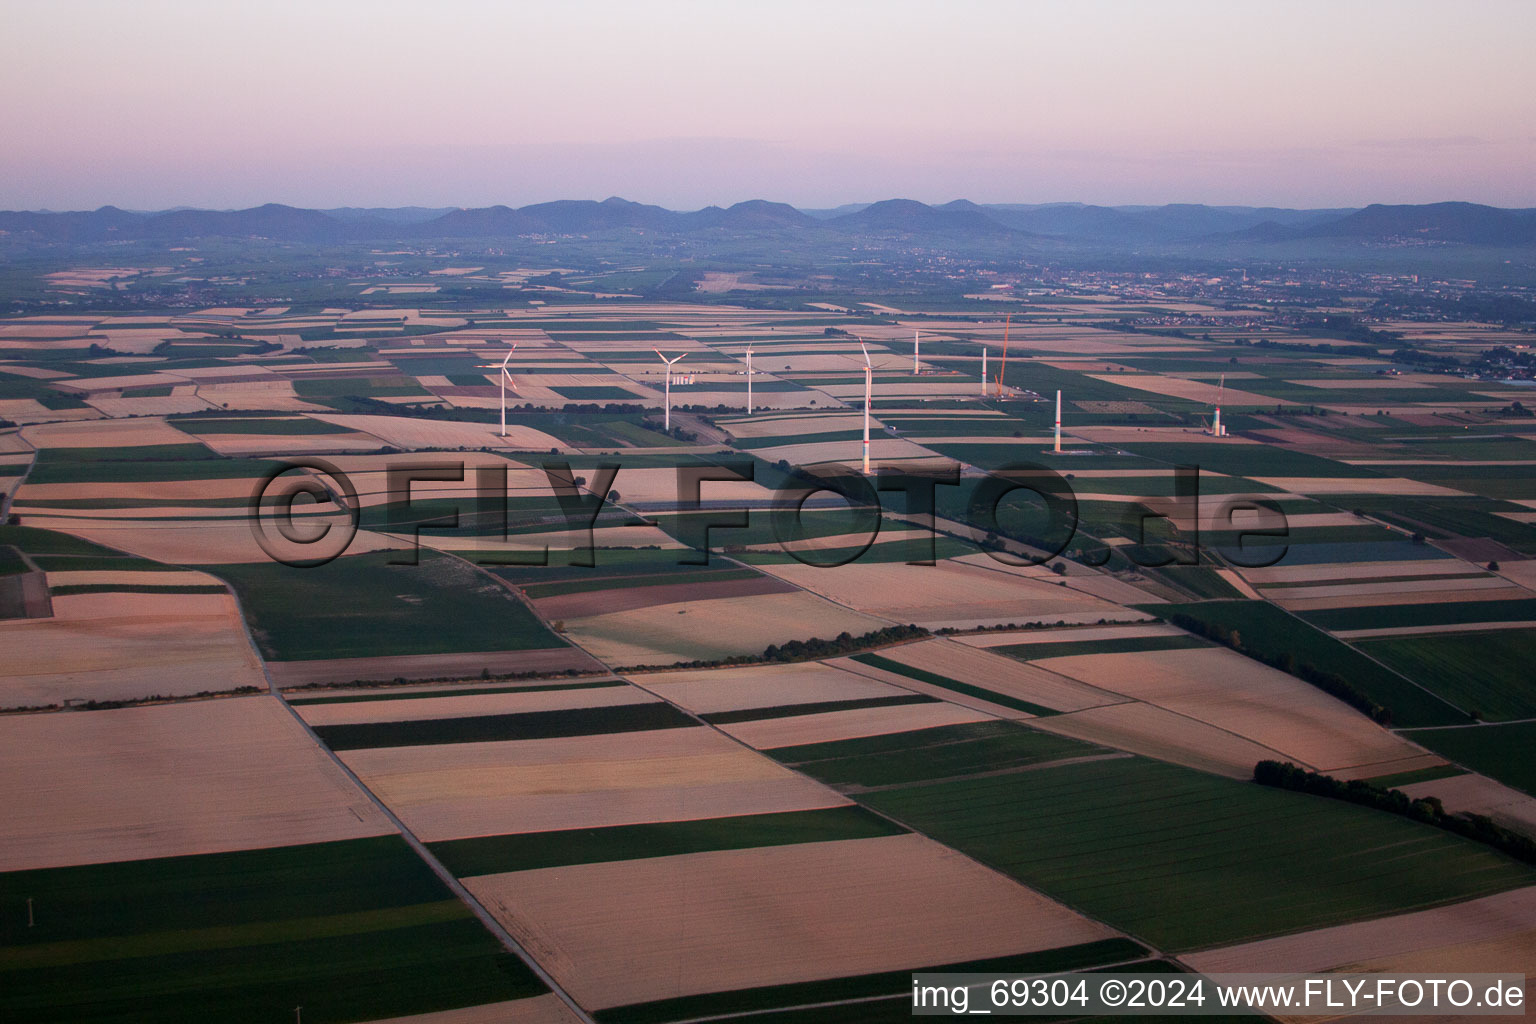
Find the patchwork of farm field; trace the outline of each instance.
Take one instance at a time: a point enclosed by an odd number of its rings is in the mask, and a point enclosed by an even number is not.
[[[640,298],[693,272],[401,251],[345,284],[308,284],[292,303],[0,320],[0,931],[0,1014],[6,1021],[168,1019],[475,1022],[879,1021],[906,1017],[911,970],[1066,971],[1132,963],[1149,970],[1528,965],[1536,869],[1499,846],[1378,809],[1254,784],[1254,764],[1267,759],[1387,787],[1535,838],[1536,438],[1514,386],[1400,362],[1367,331],[1317,335],[1248,305],[1079,291],[1010,302],[1012,325],[977,297],[802,296],[772,274],[699,270],[700,302]],[[314,567],[274,561],[249,522],[253,495],[274,472],[320,485],[293,504],[288,543],[349,528],[342,475],[356,493],[357,531],[343,553]],[[1384,327],[1470,367],[1493,334],[1404,319]],[[70,291],[170,279],[116,260],[51,276]],[[874,365],[865,490],[863,340]],[[1034,486],[1055,478],[1072,494],[1048,506]],[[1199,467],[1198,500],[1177,480],[1176,467]]]

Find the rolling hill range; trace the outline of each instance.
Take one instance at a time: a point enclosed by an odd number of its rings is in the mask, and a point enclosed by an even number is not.
[[[1371,205],[1361,209],[1293,209],[1182,204],[1108,207],[1076,203],[980,205],[964,199],[935,206],[904,198],[816,211],[802,211],[784,203],[756,200],[683,212],[613,197],[603,200],[562,200],[514,208],[503,205],[446,211],[428,208],[311,210],[276,204],[231,211],[184,209],[160,212],[131,212],[111,206],[80,212],[0,212],[0,236],[26,241],[82,243],[124,240],[176,241],[204,237],[251,238],[320,244],[375,240],[420,240],[549,236],[602,236],[618,233],[686,234],[778,234],[828,238],[870,235],[963,240],[1062,242],[1119,245],[1144,243],[1254,245],[1304,240],[1337,240],[1390,243],[1404,240],[1490,246],[1536,246],[1536,210],[1498,208],[1459,201],[1420,205]]]

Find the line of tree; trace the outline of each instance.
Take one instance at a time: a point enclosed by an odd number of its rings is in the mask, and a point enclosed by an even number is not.
[[[1255,651],[1245,646],[1240,631],[1219,623],[1209,622],[1181,612],[1169,616],[1168,621],[1179,628],[1211,640],[1272,667],[1291,674],[1341,700],[1383,725],[1391,724],[1390,710],[1371,699],[1342,676],[1299,659],[1290,650],[1282,654]]]
[[[1256,763],[1253,780],[1262,785],[1332,798],[1373,808],[1413,819],[1493,847],[1524,862],[1536,864],[1536,840],[1503,827],[1484,815],[1467,812],[1449,814],[1436,797],[1411,797],[1399,790],[1379,787],[1361,779],[1343,781],[1328,775],[1307,770],[1290,763],[1266,760]]]
[[[855,636],[846,631],[831,640],[815,637],[805,640],[792,640],[782,644],[771,644],[759,655],[735,655],[720,659],[681,661],[666,665],[640,665],[615,668],[615,673],[686,668],[709,668],[816,660],[847,655],[933,635],[927,628],[911,624],[892,626]]]

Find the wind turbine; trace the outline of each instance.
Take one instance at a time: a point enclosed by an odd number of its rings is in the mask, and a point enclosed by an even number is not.
[[[983,354],[981,376],[981,391],[982,397],[986,397],[987,391],[987,368],[988,350],[983,343]]]
[[[1222,374],[1219,381],[1218,392],[1215,402],[1212,430],[1213,436],[1219,437],[1223,436],[1223,429],[1221,421],[1221,399],[1224,388],[1224,374]]]
[[[747,384],[746,413],[749,417],[752,413],[752,380],[753,376],[752,357],[752,349],[750,344],[746,348]]]
[[[870,415],[872,400],[872,366],[867,347],[861,338],[860,343],[865,362],[865,397],[863,423],[863,472],[867,477],[870,473]]]
[[[1054,451],[1058,453],[1062,451],[1061,429],[1061,400],[1062,392],[1057,389],[1056,398],[1054,440]]]
[[[998,397],[1002,397],[1005,377],[1008,345],[1009,328],[1011,324],[1011,313],[1006,315],[1001,364],[997,379],[997,391]]]
[[[914,376],[919,375],[919,356],[920,330],[914,330],[914,350],[913,354],[914,358],[913,369]]]
[[[510,350],[499,367],[501,417],[500,436],[506,437],[506,398],[507,384],[511,381],[515,393],[515,381],[512,380],[508,366],[511,356],[516,351],[517,342],[512,342]],[[479,368],[494,368],[497,364],[479,364]]]
[[[669,360],[657,349],[653,349],[666,365],[665,390],[664,430],[670,432],[670,386],[672,365],[684,356],[680,355]]]

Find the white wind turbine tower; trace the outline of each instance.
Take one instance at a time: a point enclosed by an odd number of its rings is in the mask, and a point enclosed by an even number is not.
[[[914,357],[913,370],[914,377],[920,373],[919,366],[919,358],[920,330],[914,330],[914,350],[913,355]]]
[[[1061,404],[1061,397],[1062,393],[1059,389],[1056,394],[1055,420],[1054,437],[1054,451],[1058,453],[1062,451]]]
[[[508,367],[511,356],[516,351],[517,342],[512,342],[510,350],[499,367],[500,398],[501,414],[500,436],[506,437],[506,398],[507,384],[511,381],[515,393],[515,381],[512,381]],[[494,368],[497,364],[480,364],[480,368]]]
[[[1223,429],[1221,421],[1221,399],[1224,388],[1224,374],[1222,374],[1219,381],[1218,392],[1215,402],[1212,429],[1213,436],[1219,437],[1223,436]]]
[[[753,401],[752,388],[753,369],[752,364],[752,349],[749,343],[746,350],[747,399],[746,400],[746,414],[750,416],[752,412]]]
[[[867,348],[864,342],[860,339],[861,348],[863,352],[865,363],[865,395],[863,425],[863,472],[867,477],[870,473],[870,421],[872,398],[872,366]]]
[[[988,350],[983,346],[983,355],[981,375],[981,393],[984,398],[987,392],[987,368]]]
[[[669,360],[657,349],[653,349],[666,365],[665,392],[664,430],[670,432],[670,386],[672,365],[684,356],[680,355]]]

